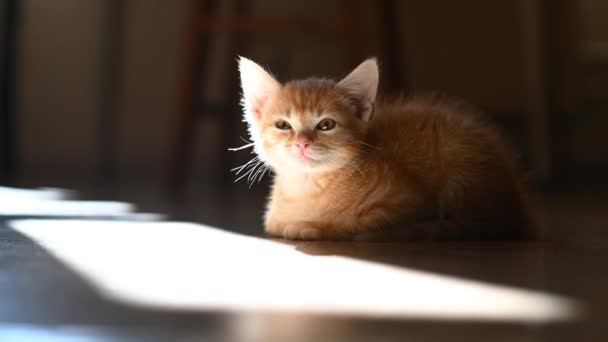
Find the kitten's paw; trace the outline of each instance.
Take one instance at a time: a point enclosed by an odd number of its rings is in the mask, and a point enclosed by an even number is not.
[[[283,237],[287,239],[296,240],[320,240],[322,236],[320,230],[305,224],[289,224],[284,227],[283,233]]]
[[[321,240],[323,237],[320,229],[309,223],[302,222],[292,223],[266,222],[266,226],[265,229],[267,234],[274,237],[278,237],[293,240]]]
[[[265,226],[265,233],[273,237],[283,238],[284,225],[282,225],[274,223],[269,223],[267,222]]]

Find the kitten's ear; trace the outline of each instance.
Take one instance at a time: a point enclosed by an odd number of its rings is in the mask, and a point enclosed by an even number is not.
[[[238,61],[243,95],[242,104],[246,112],[246,118],[249,119],[249,113],[256,119],[260,119],[263,107],[270,97],[276,94],[280,88],[280,83],[275,80],[271,75],[260,66],[254,62],[244,57],[239,57]]]
[[[357,102],[360,112],[360,118],[365,121],[369,120],[371,116],[373,107],[376,97],[379,79],[379,74],[377,62],[375,58],[370,58],[361,63],[360,65],[347,76],[337,84],[337,86],[347,91]]]

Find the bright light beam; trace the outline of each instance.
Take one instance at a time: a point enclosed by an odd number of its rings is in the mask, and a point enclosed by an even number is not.
[[[244,236],[197,224],[164,222],[81,221],[67,220],[20,220],[9,222],[10,226],[34,240],[93,283],[104,295],[133,304],[165,308],[204,310],[265,311],[342,314],[379,317],[466,320],[541,322],[570,319],[577,315],[577,306],[573,301],[541,292],[490,284],[448,276],[336,256],[310,256],[297,251],[290,246],[263,239]]]
[[[16,188],[0,187],[0,217],[5,216],[13,217],[26,216],[67,217],[65,216],[78,217],[86,217],[109,218],[117,217],[125,219],[136,220],[160,220],[164,216],[159,214],[135,213],[135,206],[129,203],[108,201],[87,201],[65,200],[73,195],[73,194],[65,190],[50,188],[36,189],[22,189]]]
[[[70,201],[52,200],[30,199],[7,199],[0,204],[0,216],[49,216],[53,217],[58,216],[96,217],[119,216],[131,213],[136,209],[132,204],[121,202],[99,201]]]
[[[3,203],[7,201],[22,200],[59,200],[68,198],[70,196],[70,192],[61,189],[53,188],[30,189],[26,189],[6,187],[0,187],[0,203]]]

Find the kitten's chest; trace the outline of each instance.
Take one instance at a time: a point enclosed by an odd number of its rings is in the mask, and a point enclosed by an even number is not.
[[[310,177],[301,177],[295,178],[291,178],[278,180],[275,186],[276,194],[284,199],[296,201],[312,197],[318,197],[323,192],[322,185]]]
[[[295,220],[304,221],[316,221],[320,219],[328,221],[339,220],[347,209],[352,206],[352,198],[346,194],[342,193],[339,188],[330,183],[324,184],[314,180],[301,179],[297,182],[275,184],[268,208],[270,213],[274,216],[291,221]]]

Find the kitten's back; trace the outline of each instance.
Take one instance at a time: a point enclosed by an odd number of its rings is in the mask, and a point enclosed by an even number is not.
[[[377,147],[376,151],[384,161],[399,172],[401,176],[417,183],[428,206],[427,212],[435,214],[446,227],[441,231],[450,233],[444,236],[452,239],[454,234],[483,238],[496,237],[526,238],[533,235],[523,180],[513,151],[497,129],[486,122],[476,110],[458,101],[442,96],[421,97],[386,100],[379,102],[370,123],[369,143]]]

